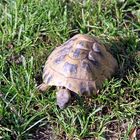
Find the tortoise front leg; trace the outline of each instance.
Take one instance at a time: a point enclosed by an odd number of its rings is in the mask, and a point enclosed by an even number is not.
[[[40,91],[43,92],[47,90],[48,86],[47,84],[43,83],[41,84],[36,88]]]
[[[71,95],[70,90],[64,88],[63,90],[63,88],[59,88],[57,92],[56,91],[57,104],[60,108],[61,109],[67,108],[66,107],[69,102],[71,98]]]

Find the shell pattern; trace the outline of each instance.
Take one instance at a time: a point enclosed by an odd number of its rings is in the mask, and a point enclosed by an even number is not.
[[[90,95],[93,93],[97,93],[97,90],[101,88],[104,81],[106,79],[111,77],[118,65],[116,60],[106,49],[95,37],[90,37],[87,35],[77,34],[79,35],[76,35],[60,46],[54,49],[55,50],[51,53],[46,62],[43,73],[43,81],[48,85],[53,86],[64,87],[78,94],[84,95],[82,94]]]

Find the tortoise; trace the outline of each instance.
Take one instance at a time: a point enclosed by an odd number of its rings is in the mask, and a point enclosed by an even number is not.
[[[56,96],[57,100],[57,105],[62,109],[64,109],[68,104],[71,98],[72,94],[73,93],[77,93],[76,94],[81,96],[84,95],[90,96],[93,94],[97,94],[103,83],[105,79],[109,79],[113,75],[115,71],[118,66],[116,59],[112,56],[110,52],[106,49],[104,45],[100,43],[98,39],[96,37],[92,37],[86,34],[77,34],[60,46],[55,48],[48,58],[45,64],[42,77],[43,79],[43,83],[38,86],[39,91],[45,91],[48,87],[49,86],[56,86],[57,88]]]

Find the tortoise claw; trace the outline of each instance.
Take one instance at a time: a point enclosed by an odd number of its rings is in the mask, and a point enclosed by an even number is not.
[[[49,86],[44,83],[43,83],[38,86],[37,87],[38,90],[42,92],[46,91],[48,87]]]

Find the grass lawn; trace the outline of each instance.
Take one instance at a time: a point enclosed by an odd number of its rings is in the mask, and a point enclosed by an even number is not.
[[[125,2],[117,0],[33,0],[1,0],[0,3],[0,139],[5,140],[90,140],[128,140],[130,136],[140,140],[140,57],[140,3],[136,0],[126,0]],[[42,94],[37,91],[36,86],[42,82],[41,76],[44,64],[48,56],[52,51],[56,47],[63,43],[77,33],[88,34],[92,36],[97,36],[110,50],[119,63],[119,67],[114,77],[110,80],[106,80],[98,96],[94,96],[89,100],[83,97],[78,101],[74,101],[69,107],[64,110],[57,109],[56,102],[55,89],[51,88]]]

